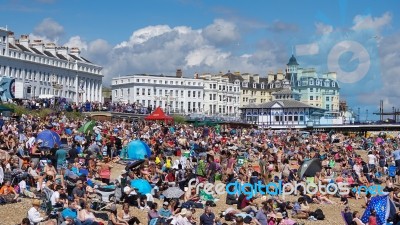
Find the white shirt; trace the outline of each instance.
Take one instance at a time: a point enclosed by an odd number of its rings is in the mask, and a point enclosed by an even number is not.
[[[176,225],[192,225],[192,223],[186,218],[188,217],[183,217],[183,218],[177,221]]]
[[[127,185],[124,189],[124,193],[130,196],[133,195],[137,195],[136,191],[132,188],[131,188],[128,186]]]
[[[18,184],[21,191],[25,190],[26,188],[26,183],[23,179],[22,182],[21,180],[19,184]]]
[[[57,201],[60,197],[60,195],[58,191],[57,191],[53,192],[53,193],[50,200],[51,200],[51,202],[52,206],[56,205]]]
[[[35,225],[33,224],[35,223],[41,222],[44,218],[42,218],[39,212],[36,208],[32,207],[28,212],[28,218],[31,224],[31,225]]]
[[[372,154],[369,154],[368,157],[369,162],[367,163],[371,164],[375,164],[375,163],[377,160],[376,156]]]

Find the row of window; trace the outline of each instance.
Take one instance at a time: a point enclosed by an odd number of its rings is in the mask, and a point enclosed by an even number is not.
[[[135,88],[136,92],[136,96],[162,96],[180,97],[184,97],[184,92],[182,89],[180,92],[180,96],[178,90],[172,91],[174,90],[166,90],[158,89],[158,93],[156,89],[147,89],[147,91],[146,92],[146,88]],[[187,93],[187,97],[198,98],[202,98],[202,94],[201,91],[192,91],[188,90]],[[124,93],[123,89],[119,90],[114,90],[114,93],[115,97],[118,97],[118,92],[120,92],[120,96],[123,97]],[[131,94],[130,89],[126,89],[127,95],[130,96]]]
[[[70,69],[74,69],[74,64],[69,62],[65,60],[59,60],[44,56],[39,56],[35,54],[25,53],[27,52],[21,52],[13,50],[9,50],[9,56],[15,58],[34,62],[44,64],[51,66],[60,67]],[[96,74],[100,74],[100,69],[87,66],[83,66],[82,65],[78,66],[78,71],[81,71]],[[4,50],[3,52],[3,56],[5,54]]]
[[[53,81],[53,75],[48,72],[43,72],[30,69],[25,69],[8,67],[9,71],[7,73],[7,67],[5,66],[0,65],[0,75],[8,76],[14,78],[27,81],[53,82],[69,87],[77,86],[76,85],[76,81],[75,77],[63,76],[55,76],[55,80]],[[99,82],[93,81],[92,86],[93,84],[98,85],[98,89],[99,88],[101,81],[97,81]]]
[[[239,87],[233,87],[228,85],[228,87],[225,85],[218,85],[218,90],[223,91],[227,91],[231,92],[233,91],[235,92],[239,90]],[[209,89],[215,89],[216,91],[217,87],[217,84],[209,84]]]
[[[331,81],[327,80],[323,82],[318,79],[317,79],[315,83],[316,86],[333,87],[337,86],[335,81]],[[303,79],[300,81],[298,81],[298,86],[303,86],[314,85],[314,79],[306,80],[308,79]]]
[[[162,80],[160,79],[147,79],[141,78],[143,79],[135,78],[137,79],[132,78],[129,78],[125,79],[120,79],[120,84],[135,82],[138,83],[160,84],[171,85],[185,85],[185,82],[183,81]],[[190,81],[186,82],[186,85],[191,86],[201,86],[204,84],[201,82],[193,82]],[[115,79],[114,84],[119,84],[119,81]]]
[[[228,97],[220,95],[218,95],[219,96],[219,100],[220,102],[222,101],[227,102],[231,102],[235,103],[239,101],[239,97],[234,97],[228,96]],[[217,95],[217,94],[209,94],[209,100],[213,101],[217,100]]]
[[[217,105],[213,104],[215,105],[210,104],[208,110],[210,114],[214,114],[218,113],[223,114],[229,113],[227,114],[235,114],[233,113],[237,112],[237,107],[221,105],[219,105],[218,110],[217,112]]]
[[[200,112],[201,106],[201,102],[187,102],[187,107],[185,110],[185,105],[183,101],[179,102],[180,101],[170,101],[169,103],[166,101],[160,101],[142,100],[141,102],[138,100],[136,100],[137,105],[138,104],[142,104],[143,107],[150,107],[159,106],[164,108],[168,110],[174,109],[184,111],[186,110],[192,112]]]
[[[332,97],[326,96],[326,99],[324,100],[329,101],[334,101],[334,97]],[[314,96],[310,96],[309,95],[309,100],[314,100]],[[319,100],[319,96],[315,96],[316,97],[315,100]]]

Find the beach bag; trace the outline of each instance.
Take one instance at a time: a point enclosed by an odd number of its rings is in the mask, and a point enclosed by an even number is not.
[[[325,219],[325,215],[324,215],[322,210],[320,209],[316,209],[314,213],[314,217],[318,220],[323,220]]]

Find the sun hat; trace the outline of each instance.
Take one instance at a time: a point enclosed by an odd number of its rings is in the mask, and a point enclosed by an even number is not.
[[[39,199],[35,199],[32,201],[32,205],[35,206],[40,206],[41,203]]]
[[[185,216],[187,213],[188,212],[186,208],[183,208],[180,213],[180,215]]]

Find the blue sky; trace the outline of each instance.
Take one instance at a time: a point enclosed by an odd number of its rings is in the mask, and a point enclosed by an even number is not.
[[[188,77],[195,73],[238,71],[265,75],[269,72],[284,69],[293,49],[302,68],[314,67],[321,72],[336,70],[340,81],[342,98],[347,100],[353,109],[361,108],[361,119],[366,118],[367,108],[371,119],[373,111],[377,111],[380,99],[384,100],[386,109],[393,106],[399,107],[400,85],[400,45],[399,16],[396,11],[400,6],[399,1],[344,1],[312,0],[294,1],[285,0],[279,1],[203,1],[191,0],[107,1],[12,0],[1,2],[0,15],[1,26],[7,26],[18,35],[29,34],[32,38],[55,42],[60,45],[80,47],[84,56],[103,66],[106,85],[114,76],[136,73],[173,74],[176,68],[181,68]]]

